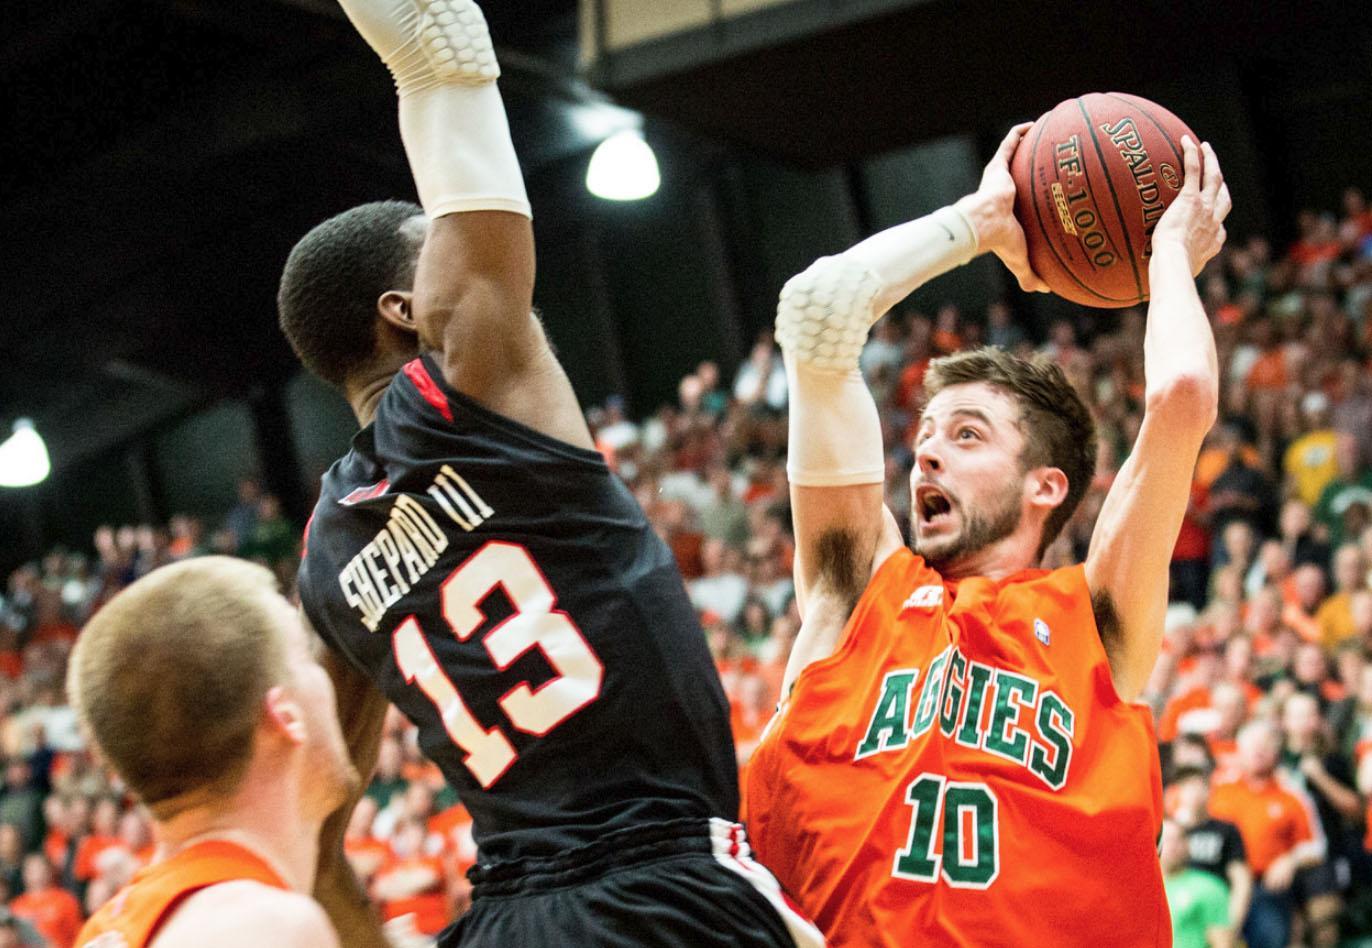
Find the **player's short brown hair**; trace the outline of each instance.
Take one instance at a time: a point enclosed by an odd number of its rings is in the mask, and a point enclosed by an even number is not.
[[[278,585],[265,567],[229,557],[212,555],[159,568],[128,587],[97,612],[81,632],[71,658],[68,680],[69,699],[100,750],[136,795],[151,808],[195,790],[230,794],[238,785],[249,762],[266,692],[285,677],[285,662],[279,615],[268,608]]]
[[[948,386],[980,382],[994,387],[1013,397],[1022,409],[1019,423],[1026,443],[1020,459],[1025,469],[1048,466],[1063,470],[1068,482],[1067,497],[1047,518],[1038,550],[1039,556],[1056,539],[1083,499],[1095,472],[1097,449],[1096,425],[1088,409],[1059,366],[1044,356],[1023,359],[989,345],[931,361],[924,379],[926,401]]]

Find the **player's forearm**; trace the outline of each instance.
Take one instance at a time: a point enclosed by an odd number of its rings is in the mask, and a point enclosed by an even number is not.
[[[340,846],[322,854],[313,896],[324,909],[339,936],[341,943],[349,948],[391,948],[380,927],[380,920],[369,898],[347,862]]]
[[[430,217],[475,210],[508,211],[529,216],[529,206],[496,80],[500,73],[484,16],[473,0],[449,0],[431,16],[410,0],[340,0],[346,14],[393,74],[398,94],[401,132],[421,202]]]
[[[1219,370],[1213,333],[1197,292],[1188,255],[1180,244],[1166,240],[1155,244],[1149,272],[1151,297],[1144,340],[1147,409],[1167,410],[1183,423],[1188,421],[1203,434],[1212,424],[1218,408]]]
[[[940,275],[971,260],[979,252],[976,231],[960,204],[944,207],[928,215],[882,231],[855,245],[841,255],[864,268],[875,277],[876,288],[869,325],[919,287]]]

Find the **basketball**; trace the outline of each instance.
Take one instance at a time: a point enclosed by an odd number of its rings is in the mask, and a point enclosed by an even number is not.
[[[1148,300],[1152,230],[1181,188],[1183,172],[1181,137],[1188,134],[1198,145],[1201,140],[1175,115],[1150,100],[1122,93],[1093,93],[1064,101],[1038,119],[1019,145],[1010,166],[1016,187],[1016,215],[1024,229],[1031,266],[1056,294],[1075,303],[1100,308],[1122,308]]]

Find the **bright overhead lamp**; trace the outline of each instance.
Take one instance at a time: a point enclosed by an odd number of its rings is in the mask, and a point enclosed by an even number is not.
[[[586,186],[592,194],[605,200],[622,201],[642,200],[654,194],[660,186],[660,175],[656,158],[651,148],[638,131],[630,129],[619,132],[604,140],[594,151],[587,169]]]
[[[21,418],[14,422],[12,435],[0,445],[0,487],[25,487],[37,484],[46,479],[50,472],[50,459],[44,442],[30,419]]]

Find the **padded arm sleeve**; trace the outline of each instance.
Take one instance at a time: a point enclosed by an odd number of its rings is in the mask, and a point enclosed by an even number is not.
[[[896,303],[920,285],[975,256],[977,249],[975,231],[963,215],[951,206],[877,234],[838,256],[824,257],[784,285],[778,306],[776,337],[783,350],[790,393],[788,475],[792,484],[804,486],[842,486],[883,482],[885,465],[878,411],[857,366],[870,327]]]

